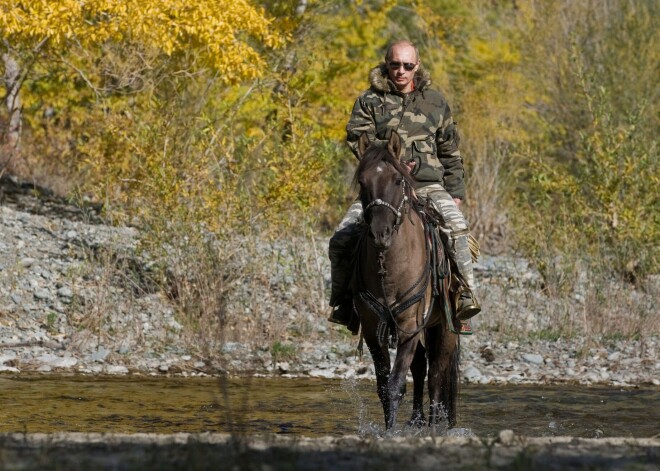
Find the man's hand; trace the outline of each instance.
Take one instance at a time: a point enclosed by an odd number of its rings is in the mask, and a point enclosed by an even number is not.
[[[453,199],[457,206],[457,207],[461,208],[460,207],[462,203],[462,199],[458,198],[453,198]]]
[[[415,167],[416,163],[414,160],[411,160],[404,162],[404,164],[408,170],[409,173],[412,173],[413,168]]]

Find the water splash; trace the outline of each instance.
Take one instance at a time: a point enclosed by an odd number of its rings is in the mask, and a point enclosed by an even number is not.
[[[357,419],[357,435],[363,438],[374,437],[382,437],[385,431],[383,426],[379,426],[370,411],[367,398],[364,393],[365,382],[361,382],[354,378],[341,380],[341,389],[346,395],[350,401],[351,407]],[[374,385],[374,396],[380,406],[380,403],[378,400]]]

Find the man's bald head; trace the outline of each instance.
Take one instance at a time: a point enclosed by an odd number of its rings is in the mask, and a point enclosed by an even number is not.
[[[415,44],[408,40],[403,40],[398,40],[390,44],[387,50],[385,57],[385,62],[388,62],[392,60],[393,52],[394,49],[398,49],[402,47],[409,47],[415,50],[416,62],[419,62],[419,53],[418,49]]]

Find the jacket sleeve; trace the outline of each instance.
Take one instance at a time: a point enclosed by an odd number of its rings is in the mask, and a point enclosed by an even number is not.
[[[445,105],[445,111],[443,114],[443,124],[436,134],[436,141],[438,152],[438,157],[444,168],[444,187],[453,198],[465,199],[464,169],[463,162],[459,149],[460,136],[458,132],[457,125],[453,120],[449,106]]]
[[[358,159],[358,143],[361,135],[365,132],[368,134],[370,141],[374,141],[376,132],[373,114],[361,96],[356,100],[348,123],[346,128],[347,132],[346,142],[353,153]]]

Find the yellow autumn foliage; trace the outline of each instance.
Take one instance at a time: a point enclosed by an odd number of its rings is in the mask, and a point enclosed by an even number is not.
[[[220,72],[219,77],[225,83],[234,83],[240,80],[260,76],[266,65],[261,53],[250,44],[252,39],[267,49],[283,45],[283,37],[271,29],[271,23],[260,9],[245,0],[204,0],[193,2],[181,0],[129,0],[125,1],[105,0],[0,0],[0,30],[4,39],[14,48],[32,48],[45,40],[54,51],[66,49],[72,43],[83,48],[89,48],[110,41],[127,41],[141,43],[144,47],[157,49],[170,56],[193,49],[205,63]]]

